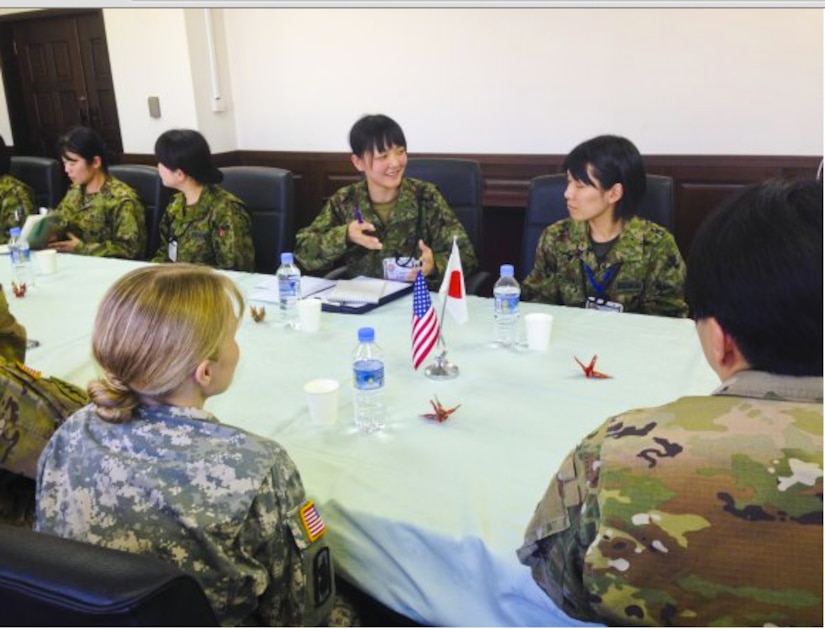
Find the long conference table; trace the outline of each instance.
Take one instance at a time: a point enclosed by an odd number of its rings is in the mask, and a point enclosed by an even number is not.
[[[629,409],[662,404],[681,396],[709,394],[719,382],[704,360],[692,321],[522,303],[522,312],[547,311],[554,316],[550,348],[544,353],[492,345],[492,299],[468,297],[469,321],[460,327],[449,316],[443,324],[449,359],[461,369],[457,379],[431,380],[422,373],[434,354],[415,372],[410,349],[412,298],[409,294],[362,315],[323,313],[320,332],[311,335],[278,325],[275,304],[259,302],[270,312],[261,324],[245,314],[237,336],[242,355],[231,388],[222,395],[208,399],[206,407],[223,421],[273,439],[285,446],[299,468],[308,495],[316,501],[328,526],[328,538],[339,574],[392,609],[422,624],[464,626],[583,626],[562,613],[538,587],[514,554],[535,506],[564,456],[583,436],[608,417]],[[89,345],[95,311],[106,289],[122,274],[143,263],[59,254],[57,274],[37,277],[37,286],[20,300],[11,295],[9,261],[0,257],[0,278],[13,313],[40,345],[28,351],[28,365],[83,386],[97,373]],[[367,434],[356,432],[352,422],[351,355],[360,326],[372,326],[385,353],[387,424],[382,432]],[[338,422],[330,427],[311,423],[301,385],[317,377],[335,378],[342,383]],[[436,395],[446,407],[461,405],[443,424],[422,417]],[[586,362],[597,353],[597,369],[613,376],[609,379],[586,379],[573,356]],[[248,296],[268,276],[228,272]]]

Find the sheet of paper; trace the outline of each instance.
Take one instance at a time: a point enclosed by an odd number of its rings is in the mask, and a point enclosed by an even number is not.
[[[254,286],[248,297],[250,301],[257,301],[271,303],[279,303],[278,286],[278,281],[276,276],[268,276]],[[323,278],[311,276],[302,276],[301,281],[301,294],[302,298],[313,296],[323,296],[325,292],[333,289],[336,284],[336,280],[331,280]]]

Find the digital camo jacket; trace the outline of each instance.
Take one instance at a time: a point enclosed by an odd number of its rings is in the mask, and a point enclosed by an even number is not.
[[[622,304],[624,312],[677,317],[685,317],[689,311],[684,296],[685,265],[672,235],[663,227],[639,217],[633,217],[626,224],[622,232],[601,264],[592,250],[587,223],[566,219],[553,224],[544,230],[537,245],[534,266],[522,284],[522,299],[583,308],[588,296],[599,297],[588,275],[586,266],[591,270],[594,282],[605,285],[604,299]]]
[[[346,265],[350,277],[361,275],[383,278],[383,258],[396,257],[401,263],[420,256],[417,246],[419,238],[434,252],[435,273],[426,279],[431,290],[437,290],[442,280],[455,236],[459,247],[463,273],[468,277],[477,267],[478,263],[474,249],[465,230],[453,211],[433,184],[405,177],[402,181],[396,202],[388,221],[384,222],[374,209],[369,197],[366,181],[361,181],[338,190],[327,202],[312,224],[298,231],[296,237],[295,258],[304,270],[314,274],[322,273],[341,265]],[[383,250],[370,250],[347,241],[347,227],[355,218],[356,207],[360,210],[364,221],[375,225],[377,238],[383,243]]]
[[[34,192],[28,185],[9,175],[1,175],[0,180],[0,244],[8,242],[10,228],[17,226],[22,227],[26,217],[35,212]]]
[[[822,378],[795,378],[745,370],[728,380],[710,397],[685,397],[662,407],[637,410],[612,418],[583,440],[565,460],[536,508],[518,555],[521,562],[531,567],[534,579],[566,613],[580,619],[616,625],[771,626],[795,625],[822,626],[823,529]]]
[[[84,186],[73,184],[52,214],[56,220],[56,233],[58,240],[64,240],[70,232],[82,241],[73,253],[92,256],[134,259],[142,259],[145,254],[147,238],[145,209],[137,194],[130,186],[111,176],[107,176],[106,181],[98,192],[86,195]]]
[[[184,262],[204,264],[215,268],[242,271],[254,271],[255,255],[252,233],[252,222],[246,207],[240,199],[216,185],[206,185],[195,205],[187,206],[185,196],[180,192],[173,195],[160,222],[159,248],[152,258],[153,262]]]
[[[222,625],[316,625],[326,620],[334,599],[333,570],[325,538],[326,526],[312,503],[306,499],[299,473],[285,450],[276,443],[220,422],[204,410],[166,406],[139,407],[133,421],[115,425],[98,419],[91,404],[71,416],[55,434],[40,459],[38,468],[36,530],[134,553],[154,555],[175,564],[198,579]]]

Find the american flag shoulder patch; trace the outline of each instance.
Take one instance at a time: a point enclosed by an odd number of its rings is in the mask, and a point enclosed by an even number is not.
[[[310,542],[314,542],[326,533],[327,528],[313,501],[309,500],[300,510],[301,522]]]

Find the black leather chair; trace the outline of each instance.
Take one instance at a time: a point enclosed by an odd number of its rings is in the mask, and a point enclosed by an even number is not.
[[[64,179],[61,163],[55,158],[27,156],[11,156],[9,174],[30,186],[35,191],[35,202],[37,207],[55,208],[63,197],[66,191],[66,183]]]
[[[290,171],[274,167],[252,166],[221,167],[224,177],[221,187],[244,201],[252,219],[252,234],[255,250],[255,267],[257,272],[274,274],[280,264],[280,253],[287,251],[291,251],[294,219],[294,199],[293,176]]]
[[[109,174],[129,185],[136,191],[144,206],[145,210],[147,234],[147,246],[144,258],[149,259],[154,255],[159,245],[159,228],[160,220],[172,195],[175,191],[163,185],[156,166],[137,164],[118,164],[109,167]]]
[[[515,273],[520,277],[525,277],[533,268],[536,248],[542,232],[548,225],[569,217],[564,194],[567,183],[566,173],[537,176],[531,180],[528,195],[522,244],[521,268]],[[666,176],[647,174],[647,191],[638,209],[638,215],[664,227],[673,233],[675,225],[674,190],[673,178]]]
[[[0,525],[0,608],[2,612],[2,625],[14,626],[217,626],[217,620],[201,587],[197,581],[174,566],[154,557],[137,555],[35,532],[25,527]]]
[[[482,258],[483,234],[483,182],[480,163],[475,160],[452,158],[409,158],[405,172],[407,176],[435,184],[464,227],[480,262]],[[484,271],[478,271],[465,278],[465,288],[469,294],[479,294],[492,280],[492,275]]]

